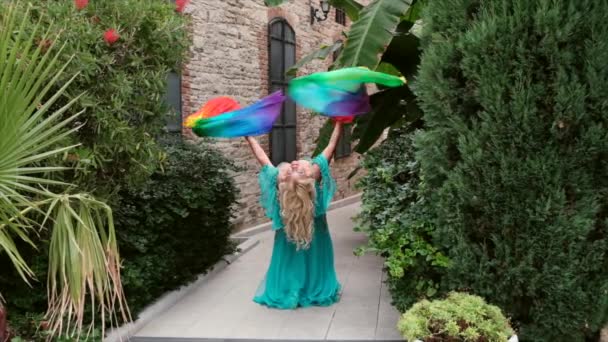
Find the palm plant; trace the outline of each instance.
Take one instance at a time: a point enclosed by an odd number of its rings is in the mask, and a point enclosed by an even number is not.
[[[102,329],[108,316],[114,321],[120,311],[123,320],[130,319],[121,285],[119,258],[111,211],[107,205],[86,194],[55,193],[49,188],[67,191],[72,189],[69,185],[52,179],[52,174],[65,169],[47,164],[75,146],[64,146],[67,137],[79,128],[75,121],[80,114],[69,116],[65,113],[79,98],[74,98],[64,106],[54,109],[54,105],[77,75],[66,82],[55,93],[51,93],[68,64],[58,65],[57,61],[62,49],[54,47],[58,37],[50,37],[48,32],[40,32],[40,25],[36,25],[30,33],[25,30],[29,12],[20,13],[15,4],[9,2],[0,14],[0,253],[6,253],[25,282],[29,282],[36,277],[19,253],[15,238],[36,247],[31,237],[39,229],[51,229],[48,276],[48,293],[49,305],[47,315],[50,336],[59,334],[78,335],[84,330],[85,304],[90,300],[92,313],[100,313]]]

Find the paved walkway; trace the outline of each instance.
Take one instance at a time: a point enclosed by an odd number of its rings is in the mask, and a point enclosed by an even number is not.
[[[252,298],[266,271],[271,254],[273,238],[272,232],[264,232],[252,238],[261,240],[259,244],[198,288],[194,289],[173,307],[144,327],[136,335],[134,341],[221,341],[245,339],[270,340],[370,340],[397,341],[401,339],[395,327],[399,314],[390,304],[390,296],[383,282],[382,259],[372,255],[357,257],[353,255],[353,249],[365,243],[365,235],[354,232],[351,219],[359,210],[359,203],[328,212],[329,227],[332,232],[335,251],[335,262],[339,279],[343,286],[343,294],[340,302],[330,307],[317,307],[292,310],[282,310],[268,309],[253,302]]]

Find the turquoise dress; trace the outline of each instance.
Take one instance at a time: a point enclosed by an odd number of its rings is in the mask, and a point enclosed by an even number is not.
[[[263,167],[259,176],[259,181],[262,193],[261,202],[266,214],[272,221],[272,227],[275,232],[273,251],[269,267],[266,275],[259,287],[254,298],[255,302],[270,307],[282,309],[294,309],[298,307],[321,306],[328,306],[338,301],[341,287],[337,279],[334,264],[333,246],[326,218],[326,211],[336,190],[336,184],[331,175],[327,159],[323,155],[319,155],[311,161],[319,166],[321,173],[321,180],[316,182],[316,193],[314,227],[313,239],[308,249],[296,250],[296,245],[287,239],[280,213],[280,207],[277,194],[277,177],[279,172],[276,167],[269,165]]]

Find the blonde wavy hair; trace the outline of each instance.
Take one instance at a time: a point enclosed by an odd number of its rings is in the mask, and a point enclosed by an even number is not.
[[[314,200],[316,195],[315,186],[315,182],[313,178],[302,179],[286,181],[279,184],[279,199],[281,207],[281,214],[285,226],[284,229],[288,240],[295,243],[297,250],[308,248],[312,240],[314,227]]]

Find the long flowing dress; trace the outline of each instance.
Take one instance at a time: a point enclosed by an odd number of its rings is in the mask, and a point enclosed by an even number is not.
[[[311,161],[320,168],[321,179],[315,183],[316,191],[314,229],[312,241],[308,249],[296,250],[296,245],[288,240],[284,229],[284,225],[281,219],[277,185],[278,168],[271,165],[264,166],[260,172],[259,179],[262,194],[261,202],[266,214],[272,221],[272,227],[275,233],[273,250],[269,268],[256,293],[254,301],[260,304],[279,309],[294,309],[298,307],[319,306],[327,306],[331,305],[339,300],[341,286],[337,279],[335,270],[333,248],[326,218],[326,211],[336,190],[336,184],[331,175],[327,159],[321,154]]]

